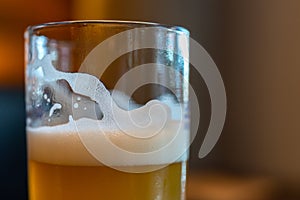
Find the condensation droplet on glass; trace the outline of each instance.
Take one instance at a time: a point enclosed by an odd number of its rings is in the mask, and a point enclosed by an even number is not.
[[[44,94],[43,97],[45,100],[48,98],[47,94]]]
[[[78,103],[74,103],[73,107],[76,108],[80,107],[79,106]]]
[[[77,99],[77,101],[80,101],[81,99],[82,98],[78,96]]]

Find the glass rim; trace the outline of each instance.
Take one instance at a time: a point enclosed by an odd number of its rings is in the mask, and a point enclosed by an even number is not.
[[[134,27],[132,28],[147,27],[161,27],[177,33],[181,33],[185,34],[189,36],[190,32],[188,29],[181,26],[175,25],[163,24],[154,22],[129,20],[72,20],[66,21],[60,21],[43,23],[29,26],[26,28],[25,32],[34,32],[39,30],[40,29],[44,28],[61,26],[68,25],[80,24],[84,25],[93,24],[111,24],[128,25]]]

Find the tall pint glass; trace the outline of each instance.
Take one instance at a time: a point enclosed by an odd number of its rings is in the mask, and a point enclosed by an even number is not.
[[[189,140],[189,107],[188,103],[189,53],[189,33],[185,28],[142,22],[106,21],[72,21],[43,24],[29,27],[25,33],[26,93],[28,165],[29,200],[101,200],[168,200],[185,199],[185,190]]]

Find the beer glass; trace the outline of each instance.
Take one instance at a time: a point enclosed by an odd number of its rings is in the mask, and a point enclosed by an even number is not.
[[[29,200],[74,200],[78,199],[99,200],[134,200],[180,200],[185,199],[185,192],[189,139],[189,83],[189,32],[181,27],[144,22],[108,21],[70,21],[49,23],[28,27],[25,33],[26,95],[28,166]]]

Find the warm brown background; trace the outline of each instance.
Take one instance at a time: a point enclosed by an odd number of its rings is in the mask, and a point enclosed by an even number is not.
[[[57,0],[47,0],[43,1],[33,0],[24,1],[20,0],[0,0],[0,70],[0,86],[22,86],[24,81],[23,62],[23,52],[24,44],[23,33],[28,25],[50,21],[70,19],[70,2]]]
[[[23,33],[27,25],[51,21],[74,19],[116,19],[153,21],[163,23],[181,25],[190,29],[192,37],[202,44],[211,55],[222,73],[228,97],[228,115],[223,133],[214,151],[207,157],[201,160],[196,159],[200,141],[193,143],[191,167],[192,173],[199,172],[199,178],[191,178],[194,186],[190,186],[192,194],[200,191],[203,196],[195,194],[192,199],[208,198],[213,199],[235,199],[244,200],[237,193],[239,192],[247,196],[254,193],[263,199],[265,194],[260,194],[262,189],[269,188],[273,196],[284,199],[299,199],[300,183],[300,88],[300,0],[254,0],[250,1],[218,0],[129,0],[125,1],[99,0],[46,0],[42,1],[34,0],[0,0],[0,88],[23,88]],[[191,78],[194,85],[198,84],[197,89],[206,96],[206,90],[200,85],[201,81],[197,75],[192,74]],[[204,118],[198,139],[202,138],[208,121]],[[201,109],[208,113],[208,100],[203,100]]]

